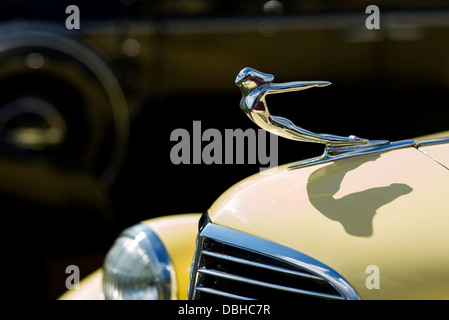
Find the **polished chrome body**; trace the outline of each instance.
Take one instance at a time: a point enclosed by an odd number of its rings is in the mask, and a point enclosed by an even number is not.
[[[262,128],[272,133],[289,139],[306,142],[311,142],[322,143],[329,147],[348,146],[368,143],[368,140],[359,138],[354,136],[344,137],[326,134],[317,134],[309,131],[297,126],[291,121],[285,118],[270,115],[266,101],[266,95],[271,94],[303,90],[315,87],[323,87],[331,84],[330,82],[322,81],[302,81],[283,83],[272,83],[274,76],[257,71],[251,68],[244,68],[238,75],[235,81],[241,90],[243,96],[240,105],[241,109],[258,125]]]
[[[282,83],[271,83],[274,79],[273,75],[263,73],[248,67],[241,70],[237,76],[235,82],[242,92],[242,98],[240,104],[242,111],[254,122],[259,126],[271,133],[286,138],[298,141],[320,143],[326,146],[324,154],[321,156],[296,165],[294,167],[309,165],[318,161],[327,161],[332,156],[347,153],[352,155],[361,148],[368,149],[390,143],[386,140],[376,140],[372,141],[354,136],[344,137],[327,134],[317,134],[297,126],[291,121],[285,118],[271,115],[268,109],[266,98],[267,95],[272,94],[303,90],[315,87],[323,87],[331,84],[330,82],[322,81],[301,81]]]
[[[357,148],[337,149],[326,148],[322,156],[300,161],[289,166],[288,169],[295,169],[311,165],[319,164],[336,160],[355,156],[359,155],[376,153],[385,152],[391,150],[403,148],[416,146],[418,144],[413,140],[402,140],[400,141],[383,143],[379,144],[374,141],[374,143],[368,142],[367,144]]]
[[[196,250],[191,272],[191,278],[189,292],[189,299],[231,299],[244,300],[289,298],[296,297],[341,300],[348,299],[360,299],[354,289],[336,272],[322,263],[300,252],[264,239],[208,222],[201,231],[198,237]]]
[[[416,147],[421,147],[440,144],[449,143],[449,137],[442,137],[444,138],[439,138],[422,140],[416,141]]]
[[[151,267],[154,269],[155,283],[156,283],[159,300],[168,300],[176,298],[176,281],[174,268],[169,255],[164,245],[156,233],[150,228],[142,224],[137,224],[123,231],[120,235],[120,237],[127,237],[138,242],[139,246],[142,247],[149,258],[153,263]]]
[[[410,147],[420,148],[421,147],[447,143],[449,142],[449,138],[436,138],[438,139],[419,140],[421,141],[409,140],[403,140],[378,144],[374,140],[372,144],[370,140],[366,145],[360,146],[357,148],[347,148],[346,150],[342,149],[338,150],[326,148],[324,154],[318,157],[300,161],[289,166],[288,169],[296,169],[302,167],[333,161],[354,156],[385,152],[392,150]]]

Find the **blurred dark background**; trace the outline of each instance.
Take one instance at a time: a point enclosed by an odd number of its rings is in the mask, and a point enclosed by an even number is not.
[[[100,266],[105,254],[118,232],[139,221],[157,216],[206,210],[223,191],[240,180],[259,171],[260,164],[174,165],[170,160],[170,150],[176,143],[170,140],[171,132],[180,127],[192,132],[193,121],[201,121],[202,129],[258,129],[239,109],[240,92],[233,82],[239,71],[247,66],[275,75],[275,82],[299,80],[325,80],[333,82],[330,87],[268,97],[272,114],[283,116],[312,131],[377,139],[399,140],[448,129],[449,47],[449,4],[445,1],[371,1],[277,0],[268,1],[206,0],[64,1],[60,0],[20,1],[4,0],[0,5],[0,201],[4,220],[3,265],[6,270],[7,290],[12,296],[39,299],[55,299],[65,291],[66,267],[73,264],[79,266],[82,278]],[[319,155],[323,151],[321,146],[279,139],[279,164]],[[380,30],[367,30],[365,8],[372,3],[380,8]],[[67,29],[65,23],[70,14],[65,12],[68,5],[77,5],[80,11],[80,29]]]

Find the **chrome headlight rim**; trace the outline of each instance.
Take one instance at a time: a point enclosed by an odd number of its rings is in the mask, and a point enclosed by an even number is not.
[[[108,258],[119,239],[127,239],[135,242],[145,253],[149,259],[149,263],[148,267],[151,268],[154,275],[156,288],[158,296],[158,300],[171,300],[176,299],[177,293],[177,286],[175,270],[169,254],[165,246],[160,238],[152,228],[142,224],[138,224],[122,231],[114,243],[107,255],[103,267],[103,280],[102,285],[104,298],[107,300],[116,298],[109,295],[108,293],[111,289],[106,287],[113,285],[108,279],[109,273],[108,275],[107,264]]]

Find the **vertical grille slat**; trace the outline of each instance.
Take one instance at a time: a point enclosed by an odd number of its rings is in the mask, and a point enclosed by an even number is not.
[[[191,281],[188,298],[198,300],[223,300],[232,299],[243,300],[296,299],[330,299],[335,300],[358,299],[358,295],[342,278],[331,269],[317,261],[296,251],[265,240],[212,224],[208,224],[199,237],[194,262],[192,266]]]

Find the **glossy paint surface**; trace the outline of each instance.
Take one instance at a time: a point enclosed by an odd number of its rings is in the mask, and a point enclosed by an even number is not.
[[[449,225],[449,170],[427,154],[413,147],[349,158],[294,170],[287,170],[285,166],[252,176],[230,188],[214,203],[209,212],[212,222],[275,242],[302,252],[326,264],[342,275],[354,288],[362,299],[432,299],[449,298],[449,237],[447,232]],[[448,159],[449,149],[447,144],[422,147],[442,159]],[[380,289],[369,289],[366,283],[373,265],[378,267]]]
[[[175,298],[179,300],[185,300],[187,297],[187,292],[189,280],[189,269],[192,261],[195,248],[195,242],[198,230],[198,221],[201,214],[182,214],[157,218],[141,222],[152,229],[160,238],[170,256],[171,260],[176,276],[176,282],[175,286],[176,293]],[[81,281],[79,290],[70,290],[63,294],[59,299],[64,300],[100,300],[104,299],[102,292],[102,282],[103,274],[102,269],[99,269]]]
[[[439,163],[447,168],[449,168],[449,157],[448,146],[445,144],[439,144],[435,145],[425,146],[419,148],[420,150]]]

